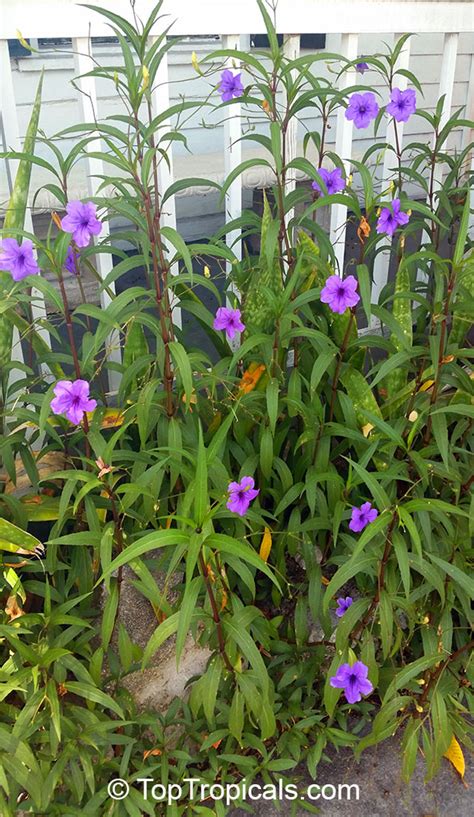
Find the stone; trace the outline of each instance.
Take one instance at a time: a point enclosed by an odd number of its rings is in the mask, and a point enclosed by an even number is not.
[[[185,643],[178,667],[176,663],[176,636],[167,639],[151,658],[146,669],[132,672],[125,676],[121,682],[130,692],[139,708],[162,712],[166,710],[174,697],[186,697],[188,683],[193,676],[198,676],[204,672],[212,651],[197,645],[190,634]],[[139,578],[127,564],[123,569],[120,597],[115,628],[111,643],[112,648],[118,653],[118,637],[119,623],[125,627],[133,643],[144,649],[159,623],[152,605],[134,584]],[[166,572],[159,568],[149,567],[161,593],[167,585],[167,602],[173,604],[178,598],[177,586],[183,578],[178,572],[166,584]],[[160,555],[159,549],[146,554],[146,561],[153,560],[157,562]],[[106,603],[103,596],[102,604]]]

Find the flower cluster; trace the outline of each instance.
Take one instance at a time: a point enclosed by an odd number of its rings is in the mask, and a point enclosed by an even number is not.
[[[355,93],[350,97],[348,106],[345,112],[345,116],[349,121],[353,121],[356,129],[365,129],[378,115],[380,109],[375,96],[373,92],[368,91],[364,93]],[[416,110],[416,93],[413,89],[402,90],[398,88],[393,88],[391,92],[391,98],[386,107],[386,112],[390,114],[397,122],[407,122],[409,118]],[[367,63],[358,63],[357,68],[361,73],[368,69]]]

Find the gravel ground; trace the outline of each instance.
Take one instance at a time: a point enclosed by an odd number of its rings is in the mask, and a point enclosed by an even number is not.
[[[424,783],[424,765],[421,755],[410,785],[401,780],[400,741],[395,737],[376,747],[371,747],[364,752],[357,763],[354,758],[351,750],[343,749],[331,756],[331,762],[320,762],[317,772],[317,782],[321,787],[325,784],[357,784],[359,788],[359,799],[355,800],[355,789],[350,800],[321,800],[313,801],[320,809],[319,813],[325,817],[471,817],[474,813],[474,760],[465,753],[466,771],[464,783],[448,761],[443,759],[438,775],[430,782]],[[254,804],[256,817],[308,817],[309,812],[301,807],[294,811],[294,803],[287,801],[258,801]],[[312,781],[302,768],[302,778],[298,786],[300,797]],[[234,809],[228,817],[243,817],[249,813],[242,809]]]

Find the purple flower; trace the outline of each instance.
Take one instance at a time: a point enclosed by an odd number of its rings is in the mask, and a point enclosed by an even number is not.
[[[353,603],[352,597],[348,596],[344,598],[342,597],[337,599],[338,606],[335,612],[338,617],[342,617],[347,610]]]
[[[74,240],[78,247],[88,247],[92,235],[99,235],[102,229],[102,225],[96,216],[96,206],[91,202],[72,201],[68,203],[66,208],[67,214],[62,220],[61,224],[63,231],[71,233]]]
[[[337,167],[333,170],[329,171],[323,168],[318,168],[318,173],[326,186],[328,195],[334,194],[342,191],[345,187],[345,181],[342,177],[341,169]],[[323,192],[317,181],[312,181],[312,188],[320,193]]]
[[[416,94],[415,90],[409,89],[403,91],[398,88],[393,88],[391,94],[391,100],[386,107],[386,111],[390,114],[399,122],[407,122],[409,118],[416,110]]]
[[[350,531],[361,532],[365,527],[376,519],[378,515],[378,511],[374,508],[372,506],[370,502],[365,502],[360,508],[354,507],[352,509],[352,515],[349,524]]]
[[[222,307],[217,310],[213,325],[213,328],[217,330],[225,330],[226,334],[229,339],[233,339],[236,333],[237,332],[241,332],[245,330],[245,326],[240,319],[241,317],[241,313],[239,309],[233,309],[225,307]]]
[[[356,291],[358,283],[355,277],[350,275],[343,279],[334,274],[326,280],[325,285],[321,291],[320,298],[323,303],[327,304],[333,312],[343,314],[348,307],[354,307],[359,302],[360,298]]]
[[[75,250],[72,246],[69,246],[67,252],[66,258],[64,264],[65,269],[72,274],[77,275],[78,273],[78,266],[80,257],[80,253]]]
[[[219,89],[223,102],[229,101],[233,98],[243,96],[244,90],[241,79],[241,73],[235,74],[229,69],[225,69],[221,75],[221,82]]]
[[[249,507],[250,503],[259,493],[259,489],[254,489],[254,479],[251,477],[243,477],[240,484],[236,482],[231,482],[228,487],[229,495],[229,500],[226,505],[229,510],[241,516],[245,515]]]
[[[385,233],[392,236],[398,227],[406,225],[409,220],[409,215],[400,211],[400,199],[397,198],[392,201],[390,206],[382,208],[377,222],[376,229],[377,233]]]
[[[349,104],[345,112],[345,117],[349,120],[354,121],[354,124],[357,129],[362,129],[368,126],[372,120],[376,118],[379,111],[379,107],[374,94],[370,91],[365,93],[355,93],[350,97]]]
[[[73,424],[77,425],[81,423],[84,412],[92,411],[96,408],[97,404],[96,400],[89,398],[89,393],[90,387],[88,382],[78,378],[75,382],[64,380],[59,382],[55,385],[54,390],[55,397],[51,402],[51,408],[54,414],[64,414]]]
[[[1,241],[0,252],[0,268],[10,273],[16,283],[29,275],[39,274],[39,268],[33,254],[33,248],[32,241],[28,239],[23,239],[21,246],[14,238],[6,238]]]
[[[373,690],[373,684],[367,679],[368,672],[368,668],[362,661],[356,661],[352,666],[347,663],[341,665],[338,669],[336,675],[330,678],[330,685],[334,688],[343,689],[347,701],[351,704],[361,701],[362,695],[369,695]]]
[[[356,71],[362,74],[366,73],[364,72],[368,70],[369,70],[369,66],[367,62],[363,61],[361,61],[356,64]]]

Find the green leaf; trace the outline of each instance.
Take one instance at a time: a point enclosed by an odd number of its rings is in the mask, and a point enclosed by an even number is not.
[[[428,557],[443,570],[443,572],[451,577],[455,583],[461,587],[471,600],[474,598],[474,584],[471,577],[458,568],[457,566],[438,557],[431,553],[427,553]]]
[[[189,533],[173,529],[155,531],[141,538],[126,547],[125,550],[114,559],[96,582],[95,587],[105,580],[104,579],[112,574],[115,570],[142,555],[154,549],[164,547],[175,545],[186,545],[189,541]],[[90,544],[91,538],[91,533],[85,534],[73,534],[63,538],[66,543],[72,536],[80,536],[83,544]],[[59,540],[50,540],[56,542]]]
[[[369,569],[375,565],[377,560],[375,556],[363,556],[365,557],[350,560],[339,568],[331,579],[325,590],[323,601],[323,611],[327,613],[332,598],[343,585],[352,578],[359,573],[369,572]]]
[[[176,662],[178,667],[179,663],[186,641],[193,615],[196,611],[196,604],[199,593],[203,583],[202,576],[195,576],[190,583],[186,583],[185,591],[180,605],[176,644]]]
[[[174,362],[176,371],[181,378],[184,389],[186,409],[189,410],[193,389],[193,379],[191,366],[189,358],[183,346],[178,341],[170,341],[168,345]]]
[[[152,657],[166,640],[176,633],[179,625],[180,612],[177,612],[165,619],[156,629],[150,638],[144,650],[142,662],[142,669],[144,669]]]
[[[270,427],[272,435],[274,435],[277,420],[279,404],[278,406],[279,396],[279,383],[277,378],[271,378],[267,386],[266,393],[267,409]]]
[[[0,549],[6,551],[14,553],[21,548],[33,552],[38,547],[42,547],[41,543],[37,538],[23,530],[7,520],[0,518]]]
[[[223,626],[225,631],[232,640],[237,644],[246,660],[248,660],[253,668],[259,681],[262,692],[266,695],[269,692],[270,682],[266,667],[262,657],[254,641],[245,628],[241,625],[236,625],[235,618],[223,620]]]
[[[357,275],[362,302],[367,321],[370,326],[371,319],[371,288],[369,272],[368,268],[366,264],[359,264],[356,269],[357,271]]]
[[[81,682],[66,681],[65,686],[68,691],[85,699],[98,704],[105,709],[109,709],[116,713],[120,718],[124,719],[124,715],[120,706],[115,702],[113,698],[99,689]]]
[[[196,459],[196,474],[194,482],[194,508],[196,521],[199,527],[202,527],[208,508],[209,503],[208,488],[207,462],[201,424],[199,424],[199,436],[198,449]]]
[[[204,685],[203,703],[203,707],[205,715],[209,724],[212,724],[214,719],[214,713],[219,685],[222,672],[222,659],[218,656],[214,656],[210,662],[204,677],[206,681]]]
[[[212,547],[224,553],[228,553],[245,561],[255,567],[268,576],[280,591],[281,589],[279,583],[271,569],[253,549],[251,546],[229,536],[224,534],[215,533],[207,537],[205,541],[206,547]]]

